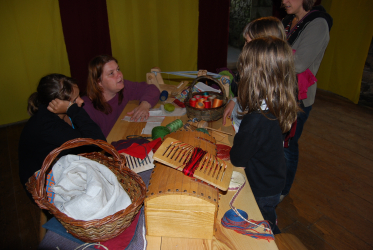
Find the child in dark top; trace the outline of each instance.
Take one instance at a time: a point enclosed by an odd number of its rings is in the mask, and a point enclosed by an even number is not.
[[[238,87],[238,104],[243,112],[238,112],[239,117],[242,121],[238,132],[234,138],[233,146],[230,152],[230,160],[235,166],[244,167],[250,185],[264,219],[269,221],[274,233],[281,233],[276,224],[276,215],[275,208],[278,204],[281,192],[285,184],[286,168],[283,146],[283,133],[287,132],[296,118],[298,107],[296,99],[296,76],[294,70],[294,66],[292,50],[286,42],[278,38],[270,36],[269,37],[253,39],[245,45],[238,61],[238,70],[241,77]]]
[[[262,37],[273,36],[281,39],[285,41],[286,37],[285,30],[281,22],[278,18],[269,16],[271,17],[263,17],[256,19],[252,21],[246,25],[243,31],[243,37],[247,43],[253,39]],[[237,119],[237,112],[240,111],[237,104],[237,98],[238,87],[237,83],[239,82],[240,78],[239,74],[235,74],[233,82],[232,80],[231,89],[235,97],[231,99],[227,105],[224,111],[223,118],[223,126],[226,122],[226,118],[231,118],[233,127],[237,133],[241,120]]]
[[[50,152],[69,140],[77,138],[88,138],[106,140],[101,130],[95,122],[94,123],[82,107],[83,101],[79,95],[79,91],[78,87],[72,78],[59,74],[52,74],[44,77],[40,80],[37,91],[29,97],[28,106],[28,112],[31,116],[24,128],[21,134],[19,145],[19,176],[22,184],[25,189],[25,184],[34,173],[41,168],[44,160]],[[77,148],[63,151],[60,156],[70,153],[80,152],[83,148]],[[89,150],[96,149],[89,145]]]

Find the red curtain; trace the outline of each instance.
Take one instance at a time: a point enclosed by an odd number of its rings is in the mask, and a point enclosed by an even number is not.
[[[88,70],[88,63],[95,55],[102,54],[111,54],[111,45],[107,11],[106,0],[59,0],[60,11],[67,52],[70,65],[71,76],[78,80],[80,91],[85,93]],[[229,15],[230,0],[199,0],[199,7],[198,49],[198,69],[205,69],[211,72],[216,72],[217,68],[227,67]]]
[[[101,54],[107,54],[111,55],[111,45],[107,13],[106,0],[59,0],[60,13],[65,41],[70,67],[71,76],[77,80],[81,92],[85,92],[88,72],[88,62],[95,56]]]
[[[204,69],[210,72],[216,72],[217,68],[227,67],[227,62],[229,26],[229,14],[230,0],[199,0],[199,17],[198,40],[198,69]]]

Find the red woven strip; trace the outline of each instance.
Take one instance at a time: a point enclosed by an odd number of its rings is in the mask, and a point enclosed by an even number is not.
[[[195,170],[198,166],[201,160],[206,153],[206,151],[204,151],[200,148],[194,148],[192,155],[189,161],[188,161],[183,169],[183,173],[188,176],[193,177]]]

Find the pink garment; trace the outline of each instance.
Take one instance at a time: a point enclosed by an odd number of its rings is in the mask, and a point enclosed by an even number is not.
[[[317,82],[317,79],[309,69],[307,69],[307,70],[299,74],[297,74],[298,82],[298,100],[302,100],[307,98],[307,94],[308,88],[316,82]]]
[[[303,72],[298,74],[297,73],[298,83],[298,100],[306,99],[307,98],[307,94],[308,88],[314,84],[317,80],[313,73],[308,69]],[[292,49],[294,55],[296,51],[296,50]]]

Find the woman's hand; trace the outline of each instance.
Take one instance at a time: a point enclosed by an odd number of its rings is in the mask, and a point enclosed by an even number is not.
[[[151,107],[151,105],[146,101],[142,101],[140,104],[140,105],[130,112],[126,113],[129,115],[132,115],[131,120],[131,121],[135,121],[135,122],[139,120],[144,121],[148,119],[149,115],[149,110]]]
[[[235,102],[231,100],[226,107],[223,114],[223,125],[227,124],[226,123],[226,118],[228,118],[226,117],[231,118],[231,115],[235,105]]]
[[[50,112],[57,114],[63,114],[67,113],[67,108],[68,110],[70,103],[71,105],[70,101],[65,100],[61,100],[56,98],[57,99],[52,100],[49,104],[47,108]]]

